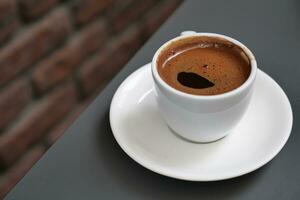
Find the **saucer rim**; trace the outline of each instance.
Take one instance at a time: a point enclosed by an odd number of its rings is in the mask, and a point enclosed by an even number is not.
[[[122,141],[116,133],[118,131],[114,122],[114,118],[112,110],[116,103],[117,103],[118,93],[127,83],[131,79],[142,71],[146,71],[147,69],[151,70],[151,62],[142,66],[133,72],[121,83],[117,89],[114,94],[110,105],[109,118],[111,129],[115,139],[123,151],[132,159],[145,168],[158,174],[177,179],[181,180],[190,181],[199,181],[204,182],[225,180],[241,176],[247,174],[256,170],[260,168],[272,160],[283,148],[287,142],[291,134],[293,122],[293,114],[291,105],[289,100],[287,96],[283,90],[275,80],[267,74],[260,69],[257,70],[257,73],[260,73],[274,83],[274,85],[280,92],[286,105],[285,107],[288,109],[287,125],[288,129],[285,131],[286,133],[282,139],[280,144],[273,148],[274,150],[270,153],[263,159],[260,160],[237,171],[233,171],[225,175],[219,174],[212,176],[202,178],[197,176],[184,176],[172,173],[170,173],[159,165],[150,162],[146,159],[139,156],[127,147],[126,143],[122,142]]]

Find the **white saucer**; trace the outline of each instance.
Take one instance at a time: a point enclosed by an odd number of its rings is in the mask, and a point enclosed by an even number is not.
[[[275,157],[283,147],[289,137],[292,126],[292,111],[288,98],[278,84],[266,74],[259,70],[257,76],[255,88],[249,108],[241,122],[230,135],[216,142],[205,144],[200,144],[189,142],[180,138],[171,132],[163,121],[161,117],[154,98],[153,89],[153,82],[150,69],[150,64],[148,64],[131,74],[120,86],[113,97],[110,110],[110,123],[115,138],[121,147],[130,157],[143,166],[153,171],[163,175],[179,179],[194,181],[210,181],[226,179],[236,177],[248,173],[257,169],[265,164]]]

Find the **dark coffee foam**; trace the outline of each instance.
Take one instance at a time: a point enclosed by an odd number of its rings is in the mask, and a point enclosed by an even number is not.
[[[209,37],[199,37],[195,36],[180,40],[172,43],[164,49],[158,57],[157,64],[158,73],[165,82],[174,88],[183,92],[198,95],[212,95],[221,94],[235,89],[244,83],[249,76],[251,70],[250,61],[242,49],[234,44],[222,39]]]

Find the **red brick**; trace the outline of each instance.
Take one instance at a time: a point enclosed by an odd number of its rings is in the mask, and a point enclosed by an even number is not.
[[[179,5],[181,2],[181,0],[167,0],[169,1],[165,1],[156,6],[152,11],[145,16],[144,27],[144,34],[146,38],[147,38],[152,35],[152,33],[159,28],[159,27],[172,13]]]
[[[81,62],[82,57],[79,46],[77,42],[71,42],[71,43],[56,51],[48,57],[41,61],[35,68],[32,74],[32,82],[36,90],[37,94],[41,94],[54,85],[68,76],[77,66]]]
[[[116,53],[117,52],[120,51],[121,53],[125,53],[131,55],[136,52],[136,51],[142,44],[142,31],[139,26],[133,25],[128,29],[121,35],[116,39],[112,45],[112,47]]]
[[[1,129],[5,128],[8,124],[16,118],[16,117],[30,100],[31,92],[30,86],[28,82],[24,79],[23,79],[16,81],[3,91],[0,95],[0,129]]]
[[[102,12],[112,4],[113,0],[78,0],[73,2],[72,9],[76,23],[80,25],[85,24],[89,22],[95,18],[95,16],[99,15]]]
[[[0,199],[2,199],[22,178],[32,167],[42,156],[45,151],[45,147],[44,147],[40,145],[35,147],[30,150],[13,166],[5,173],[5,175],[1,177],[0,182]]]
[[[95,21],[97,22],[92,23],[81,32],[80,31],[78,39],[80,42],[81,46],[81,50],[83,54],[84,58],[95,52],[102,47],[104,43],[107,38],[107,26],[105,22],[101,20]]]
[[[95,90],[97,88],[103,85],[107,80],[108,73],[110,73],[110,69],[107,69],[109,64],[109,62],[112,58],[108,49],[105,50],[100,52],[95,55],[91,58],[85,62],[83,64],[79,72],[79,80],[83,91],[82,91],[84,95],[85,96],[89,94]]]
[[[0,86],[6,82],[14,77],[22,71],[29,67],[39,59],[50,51],[63,41],[67,35],[71,32],[71,25],[67,14],[65,9],[57,9],[42,21],[27,30],[17,38],[1,50],[0,55]]]
[[[142,1],[137,1],[130,5],[125,9],[119,13],[114,16],[111,21],[112,29],[115,32],[119,32],[122,30],[132,22],[135,20],[136,20],[148,9],[152,6],[153,2],[153,0],[146,0]]]
[[[0,25],[0,43],[5,42],[3,41],[7,40],[14,35],[14,32],[18,29],[19,25],[19,21],[15,18],[12,19],[6,22],[6,24],[2,25]]]
[[[107,12],[105,17],[112,18],[116,17],[119,14],[129,7],[129,6],[133,4],[134,1],[138,1],[136,0],[114,0],[114,1],[110,8],[109,7],[109,12]]]
[[[33,73],[32,80],[35,88],[39,94],[45,91],[53,86],[70,75],[82,60],[86,57],[93,53],[98,49],[102,47],[105,37],[105,26],[103,21],[98,21],[91,24],[71,40],[67,45],[56,51],[49,57],[40,62],[36,67]]]
[[[93,92],[98,88],[102,87],[117,73],[136,51],[141,44],[140,38],[141,34],[140,30],[136,27],[133,27],[127,31],[113,42],[109,47],[98,53],[92,58],[84,63],[81,68],[79,72],[79,81],[81,85],[84,95],[87,95]]]
[[[54,7],[59,0],[19,0],[20,8],[21,12],[25,18],[29,20],[34,19],[46,13],[52,8]]]
[[[72,123],[77,119],[80,114],[84,109],[86,106],[86,104],[84,104],[79,106],[78,106],[61,122],[55,126],[50,131],[47,135],[46,140],[47,144],[51,145],[52,144],[61,136],[63,135],[63,134]]]
[[[0,137],[0,166],[5,167],[11,165],[15,161],[27,150],[29,146],[39,141],[39,140],[45,133],[48,129],[64,118],[67,114],[74,106],[76,102],[76,96],[77,96],[75,88],[73,84],[69,83],[62,86],[47,96],[33,108],[29,112],[24,118],[11,129],[4,133]]]
[[[0,2],[0,43],[4,42],[6,40],[13,35],[13,34],[17,29],[19,26],[19,22],[16,16],[16,5],[15,0],[3,0],[1,1]]]

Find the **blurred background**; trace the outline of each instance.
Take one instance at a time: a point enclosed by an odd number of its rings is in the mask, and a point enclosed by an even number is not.
[[[182,0],[0,0],[0,132],[0,199],[4,196],[25,174],[32,166],[57,139],[102,89],[174,10],[180,4]]]

